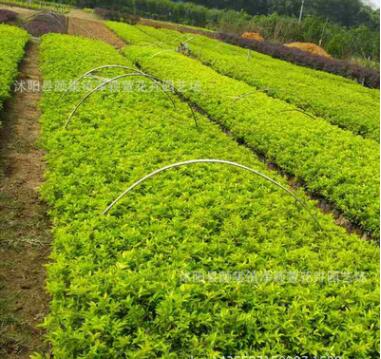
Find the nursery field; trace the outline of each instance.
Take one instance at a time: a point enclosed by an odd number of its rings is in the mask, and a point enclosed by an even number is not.
[[[46,34],[37,41],[39,59],[25,58],[38,66],[44,86],[39,94],[38,145],[45,155],[38,167],[44,182],[37,188],[41,200],[49,209],[52,238],[46,282],[48,314],[40,318],[47,347],[31,344],[28,349],[10,343],[0,354],[8,358],[101,358],[362,358],[379,357],[379,91],[331,74],[304,68],[198,35],[113,22],[68,18],[68,34]],[[13,26],[0,25],[0,104],[9,97],[28,38],[27,33]],[[0,258],[11,252],[0,242]],[[0,309],[0,334],[5,323]],[[0,199],[0,210],[8,205]],[[0,272],[0,294],[4,277]],[[13,174],[5,170],[5,178]]]
[[[66,129],[62,129],[68,114],[84,93],[46,94],[42,100],[44,139],[49,170],[42,195],[51,206],[56,235],[53,246],[54,264],[50,265],[48,287],[52,295],[51,312],[46,322],[50,339],[57,357],[116,357],[128,352],[130,357],[219,357],[231,355],[282,353],[365,355],[375,353],[377,340],[368,329],[376,325],[377,247],[348,234],[335,225],[331,217],[324,215],[300,192],[296,192],[320,223],[320,229],[307,211],[296,207],[292,197],[263,180],[221,165],[197,165],[163,174],[139,188],[105,216],[101,211],[131,183],[154,170],[176,162],[200,158],[221,158],[244,164],[261,171],[287,186],[283,178],[270,172],[250,151],[238,145],[205,117],[199,115],[197,127],[187,106],[175,98],[176,110],[162,93],[105,93],[97,94],[83,105]],[[43,77],[49,80],[74,79],[92,68],[113,63],[128,66],[133,65],[108,45],[59,35],[44,37],[41,47]],[[314,282],[306,292],[304,283],[248,283],[237,281],[207,281],[207,273],[267,271],[274,272],[314,272],[323,270],[342,272],[367,272],[367,279],[342,284]],[[108,77],[122,75],[120,71],[107,72]],[[203,273],[205,278],[197,280],[195,273]],[[367,298],[364,303],[356,299],[359,295]]]

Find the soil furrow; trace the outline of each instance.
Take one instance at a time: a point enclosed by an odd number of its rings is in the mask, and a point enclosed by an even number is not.
[[[50,237],[50,228],[46,205],[40,201],[38,190],[42,182],[44,168],[43,153],[36,145],[39,133],[39,118],[38,103],[41,96],[37,86],[41,80],[38,65],[39,48],[37,40],[31,40],[27,46],[25,58],[20,65],[20,75],[18,81],[24,88],[17,86],[12,98],[7,102],[2,117],[3,128],[0,133],[0,322],[0,358],[28,358],[30,354],[36,351],[47,351],[42,337],[43,331],[38,327],[47,312],[48,296],[45,291],[45,272],[44,265],[48,262]]]

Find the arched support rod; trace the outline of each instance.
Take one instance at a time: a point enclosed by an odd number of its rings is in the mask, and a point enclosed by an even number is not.
[[[80,81],[84,78],[93,73],[99,71],[103,69],[116,68],[118,68],[128,70],[137,73],[145,74],[143,72],[138,69],[131,67],[123,65],[113,64],[115,65],[103,65],[92,69],[88,71],[72,82],[72,83],[67,89],[64,94],[65,95]]]
[[[128,73],[130,74],[125,74],[117,76],[111,79],[108,79],[85,95],[81,100],[75,107],[70,114],[64,125],[64,128],[66,128],[77,111],[82,104],[94,93],[111,83],[119,80],[123,78],[132,77],[144,77],[149,79],[155,83],[158,83],[153,79],[152,79],[150,75],[147,75],[143,73]],[[176,104],[172,98],[159,83],[162,91],[170,100],[175,108],[176,108]]]
[[[231,98],[235,101],[239,101],[250,96],[255,94],[261,92],[266,94],[269,90],[268,88],[263,88],[265,89],[257,89],[253,91],[239,95],[240,96],[233,96],[229,97]]]
[[[109,83],[131,75],[135,76],[139,76],[145,77],[158,84],[163,92],[169,99],[172,103],[173,107],[176,108],[175,102],[169,94],[165,90],[163,86],[162,81],[154,76],[145,73],[139,69],[127,66],[115,64],[116,65],[103,65],[92,69],[88,71],[81,76],[72,83],[65,92],[64,96],[80,81],[84,78],[95,72],[99,71],[103,69],[114,68],[118,68],[125,69],[131,71],[135,71],[128,74],[115,77],[103,83],[89,93],[72,112],[69,117],[65,123],[64,128],[66,128],[71,119],[75,113],[84,101],[95,92],[105,86]],[[187,105],[191,112],[195,123],[196,127],[198,127],[198,123],[196,115],[193,109],[188,102]]]
[[[129,187],[122,193],[103,211],[102,215],[107,215],[114,206],[124,197],[131,191],[138,186],[147,180],[161,173],[171,169],[195,164],[206,163],[208,164],[213,163],[228,165],[242,169],[262,178],[281,189],[295,199],[298,204],[308,212],[308,213],[320,230],[322,229],[316,217],[310,211],[304,202],[300,199],[291,191],[287,188],[270,177],[256,170],[246,166],[238,163],[225,160],[215,159],[198,159],[194,160],[191,160],[180,162],[163,167],[150,173],[134,183]]]
[[[162,54],[162,53],[171,52],[176,52],[175,50],[171,49],[163,49],[165,50],[161,50],[150,56],[149,57],[148,59],[151,59]]]
[[[198,129],[198,123],[196,114],[191,104],[187,101],[185,101],[186,104],[190,110],[196,126]],[[160,55],[161,53],[168,52],[175,52],[175,50],[169,49],[165,50],[160,51],[149,57],[149,59],[153,58],[156,56]],[[174,91],[177,96],[181,97],[181,92],[180,92],[174,88]],[[163,82],[159,79],[155,77],[151,77],[153,78],[160,83],[162,83]],[[142,73],[144,74],[143,71]]]
[[[184,33],[176,37],[173,41],[174,42],[180,41],[183,42],[183,37],[184,39],[185,37],[184,42],[187,42],[185,43],[192,41],[194,38],[195,37],[190,34],[189,34]]]
[[[150,75],[149,75],[138,69],[123,65],[113,64],[115,65],[105,65],[97,67],[87,72],[75,81],[72,84],[65,93],[65,94],[77,83],[81,80],[94,72],[100,71],[100,70],[108,68],[119,68],[128,70],[133,71],[142,75],[147,76],[148,76],[159,84],[163,83],[160,79],[154,76]],[[192,106],[187,102],[186,103],[192,114],[196,127],[198,127],[198,123],[196,115],[194,110]],[[170,99],[175,109],[176,106],[173,100],[167,95]],[[162,52],[156,53],[153,57],[157,55]],[[161,51],[163,52],[168,51],[166,50]],[[168,50],[170,51],[175,51],[173,50]]]
[[[312,119],[316,120],[316,117],[304,110],[299,108],[294,108],[296,109],[289,109],[280,111],[283,112],[299,112],[303,114]]]

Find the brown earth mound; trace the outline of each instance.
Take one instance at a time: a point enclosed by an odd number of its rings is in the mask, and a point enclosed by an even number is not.
[[[303,51],[316,55],[328,58],[332,58],[331,57],[324,49],[317,45],[313,43],[296,42],[292,42],[294,43],[289,43],[284,45],[291,48],[296,48]]]
[[[67,33],[67,21],[66,17],[60,14],[53,12],[48,12],[41,12],[33,16],[24,26],[24,27],[32,36],[39,37],[45,34],[50,33]]]
[[[241,38],[249,40],[264,41],[264,39],[262,35],[256,32],[246,32],[241,35]]]
[[[13,11],[5,9],[0,9],[0,23],[10,23],[14,22],[17,18],[17,13],[13,12]]]

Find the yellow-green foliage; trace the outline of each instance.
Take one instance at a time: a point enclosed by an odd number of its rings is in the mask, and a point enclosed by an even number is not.
[[[292,174],[305,183],[309,190],[326,198],[345,214],[350,220],[360,225],[366,230],[378,237],[379,221],[379,150],[376,142],[355,135],[330,124],[322,118],[312,118],[293,105],[270,96],[243,82],[218,74],[212,69],[193,59],[184,56],[171,49],[160,44],[154,39],[150,42],[156,47],[148,46],[145,41],[143,46],[127,46],[123,53],[131,60],[137,63],[146,71],[162,79],[176,79],[184,82],[198,82],[200,90],[185,87],[183,95],[204,110],[215,120],[228,129],[237,140],[245,142],[248,146],[265,155],[269,161],[276,163],[288,173]],[[128,40],[131,32],[131,26],[124,27],[120,24],[118,34]],[[133,43],[139,44],[138,34],[134,33]],[[148,33],[142,33],[145,39]]]
[[[332,74],[295,65],[278,59],[274,59],[269,56],[228,44],[199,35],[189,34],[182,34],[176,31],[165,29],[157,29],[140,25],[139,29],[175,49],[179,46],[180,42],[186,42],[192,56],[224,75],[243,81],[257,88],[265,91],[271,96],[295,105],[300,108],[307,111],[313,115],[321,117],[333,124],[379,142],[380,130],[379,90],[366,88],[355,82]]]
[[[378,246],[350,235],[335,225],[331,216],[323,215],[301,192],[297,192],[320,222],[323,230],[319,231],[307,213],[296,206],[293,199],[261,179],[220,165],[201,165],[168,172],[150,180],[130,194],[106,217],[101,212],[121,191],[150,171],[174,162],[196,158],[221,158],[244,163],[265,173],[287,186],[284,179],[269,170],[248,150],[238,145],[205,117],[198,115],[199,127],[195,126],[188,106],[176,99],[176,110],[160,91],[100,92],[84,103],[67,130],[61,129],[68,114],[85,92],[71,92],[66,95],[55,91],[44,93],[42,104],[42,122],[48,169],[43,195],[50,205],[54,226],[53,263],[49,265],[48,287],[53,299],[46,325],[55,358],[203,358],[246,355],[295,355],[311,357],[328,354],[351,358],[373,358],[378,352]],[[107,64],[132,64],[114,49],[104,43],[61,35],[47,35],[42,40],[42,72],[45,80],[72,80],[96,66]],[[294,273],[293,280],[272,279],[268,282],[251,282],[232,273],[266,273]],[[327,273],[350,273],[345,280],[327,280]],[[306,275],[313,281],[306,282],[295,276]],[[102,76],[115,76],[122,73],[114,70]],[[326,273],[317,281],[317,273]],[[144,58],[136,49],[134,55]]]
[[[65,13],[69,12],[71,8],[69,5],[65,4],[46,1],[36,0],[1,0],[1,3],[8,4],[12,6],[13,5],[34,10],[43,10],[41,9],[53,10],[58,12]]]
[[[0,111],[5,100],[10,96],[11,86],[17,75],[18,71],[18,65],[24,54],[24,49],[29,37],[26,31],[13,26],[5,25],[0,24]]]

